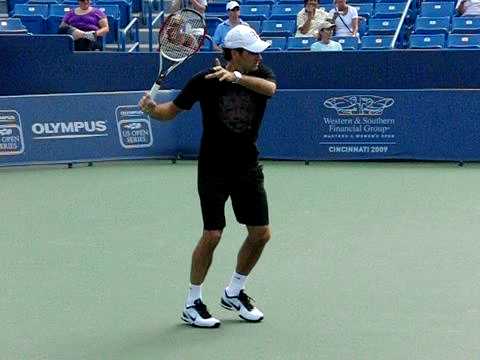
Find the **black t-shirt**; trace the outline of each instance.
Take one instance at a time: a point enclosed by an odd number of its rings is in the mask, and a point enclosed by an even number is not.
[[[226,170],[235,169],[240,170],[255,166],[258,160],[258,150],[256,144],[257,137],[266,106],[267,101],[269,97],[255,92],[241,85],[225,81],[220,82],[216,79],[205,79],[205,76],[213,70],[205,70],[195,75],[187,84],[173,102],[177,107],[189,111],[196,101],[200,102],[203,120],[203,132],[200,149],[199,160],[199,167],[211,169]],[[275,81],[275,76],[271,69],[261,64],[256,70],[246,75],[254,76]]]

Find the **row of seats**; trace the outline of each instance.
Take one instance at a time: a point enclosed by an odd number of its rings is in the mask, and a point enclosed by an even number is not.
[[[242,5],[241,10],[241,18],[247,21],[252,20],[254,21],[272,19],[270,20],[291,20],[296,19],[297,15],[302,9],[304,7],[303,4],[276,4],[271,6],[267,4],[255,5]],[[397,0],[395,3],[368,3],[354,4],[350,5],[356,7],[359,15],[367,18],[371,17],[390,18],[400,17],[404,11],[406,3]],[[216,9],[211,9],[207,8],[207,17],[221,17],[225,16],[225,8],[218,12]],[[334,4],[322,5],[321,5],[327,12],[334,8]]]
[[[414,33],[419,34],[436,34],[459,33],[465,33],[469,34],[480,33],[480,17],[418,17],[415,22]]]
[[[74,0],[65,0],[62,4],[58,4],[53,0],[30,0],[24,4],[16,4],[11,15],[16,16],[28,17],[29,16],[39,17],[46,19],[52,15],[56,16],[65,13],[78,6],[78,1]],[[111,9],[116,13],[111,16],[115,15],[119,19],[121,28],[127,25],[131,18],[132,14],[131,0],[94,0],[91,5],[101,9],[104,8],[108,13]]]
[[[448,34],[448,36],[445,34],[412,34],[410,37],[409,48],[416,49],[420,49],[451,48],[476,49],[480,48],[480,34]]]
[[[263,37],[268,36],[293,36],[296,32],[296,20],[265,20],[263,21],[248,21],[248,24],[259,34]],[[394,34],[400,23],[400,19],[397,18],[393,19],[384,19],[370,18],[365,25],[362,26],[361,36],[364,32],[369,35],[376,34],[386,35],[390,34]],[[213,35],[216,27],[221,20],[219,19],[208,19],[208,34]]]
[[[65,4],[67,5],[74,4],[78,6],[78,0],[8,0],[8,7],[9,11],[13,10],[16,4],[34,3],[39,4]],[[129,13],[133,11],[140,11],[141,7],[141,0],[117,0],[118,6],[122,8],[124,7],[128,9]],[[92,1],[93,4],[96,1]]]
[[[43,4],[17,4],[12,15],[14,17],[20,19],[30,33],[40,34],[47,33],[53,34],[57,33],[60,24],[65,14],[75,8],[75,5],[63,5],[53,4],[49,5]],[[125,27],[128,22],[118,5],[111,4],[110,0],[98,0],[96,6],[106,14],[110,29],[106,41],[110,43],[117,40],[117,36],[118,28]]]
[[[363,37],[360,44],[357,39],[353,37],[333,37],[333,40],[337,41],[342,44],[342,48],[347,51],[352,50],[369,50],[390,49],[393,38],[391,35],[385,36],[378,36],[372,35]],[[271,46],[266,51],[302,51],[309,50],[311,45],[317,40],[312,37],[301,37],[303,38],[288,36],[283,37],[261,37],[265,40],[268,40],[272,42]],[[202,48],[202,51],[209,51],[213,50],[211,41],[207,41]]]

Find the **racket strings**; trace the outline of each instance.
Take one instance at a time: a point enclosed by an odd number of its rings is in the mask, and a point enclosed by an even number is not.
[[[202,46],[205,35],[205,29],[206,25],[203,17],[195,12],[187,10],[184,10],[178,13],[173,14],[167,18],[159,34],[159,40],[160,50],[163,55],[175,61],[183,60],[197,51]]]

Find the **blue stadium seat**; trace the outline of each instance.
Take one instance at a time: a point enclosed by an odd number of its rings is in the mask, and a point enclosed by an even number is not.
[[[262,23],[261,21],[248,21],[249,26],[253,28],[257,33],[258,34],[260,34],[261,33]]]
[[[100,8],[100,7],[104,7],[104,5],[117,5],[119,9],[120,16],[119,25],[120,28],[124,28],[130,21],[131,20],[132,8],[132,4],[131,0],[97,0],[95,4],[95,7]]]
[[[377,3],[375,7],[374,16],[374,17],[383,18],[399,18],[402,14],[405,8],[406,4],[407,3]]]
[[[226,2],[214,2],[210,3],[209,1],[206,11],[206,16],[209,17],[220,17],[225,18],[227,17],[226,10]]]
[[[21,21],[30,32],[37,34],[41,34],[46,32],[46,20],[48,16],[48,5],[44,4],[16,4],[14,9],[13,16],[21,19]]]
[[[362,3],[358,4],[349,4],[352,6],[356,8],[359,16],[365,17],[366,18],[370,18],[373,14],[374,8],[374,4],[372,3]]]
[[[286,49],[287,42],[287,38],[285,37],[262,37],[263,40],[267,41],[271,41],[271,45],[265,50],[267,51],[282,51]]]
[[[357,50],[358,48],[358,40],[357,38],[352,36],[344,37],[338,36],[340,37],[333,37],[332,40],[339,42],[342,46],[343,51],[344,50]]]
[[[27,30],[25,26],[24,26],[19,18],[5,18],[7,19],[2,18],[1,20],[0,18],[0,35],[5,34],[26,34]]]
[[[277,0],[276,4],[298,4],[302,5],[304,4],[303,0]]]
[[[118,39],[118,30],[120,26],[121,21],[120,14],[120,8],[116,5],[105,5],[96,5],[100,10],[104,12],[107,18],[109,25],[109,32],[104,40],[108,43],[115,43]]]
[[[207,30],[207,34],[211,36],[213,36],[218,25],[223,21],[222,19],[217,17],[212,17],[208,16],[204,19],[206,20]]]
[[[59,26],[64,16],[69,12],[75,8],[75,5],[68,5],[64,4],[62,5],[58,4],[54,4],[50,6],[49,15],[47,21],[47,32],[51,34],[55,34],[58,32]]]
[[[450,27],[450,17],[434,17],[436,18],[430,17],[417,17],[415,24],[415,28],[414,32],[417,34],[448,34]]]
[[[270,5],[270,6],[275,4],[275,0],[246,0],[244,4],[251,5],[260,5],[265,4]]]
[[[368,25],[368,35],[372,35],[372,34],[376,35],[380,34],[385,35],[390,34],[394,34],[399,24],[399,18],[393,19],[384,19],[370,18]]]
[[[301,10],[304,7],[303,4],[278,4],[273,6],[270,17],[271,20],[296,20],[297,15]]]
[[[296,21],[294,20],[267,20],[263,22],[261,36],[289,36],[295,33]]]
[[[480,33],[480,17],[465,17],[461,16],[463,17],[453,17],[452,20],[452,33],[469,33],[471,34]]]
[[[288,40],[287,46],[287,50],[291,50],[290,51],[294,50],[298,51],[299,50],[310,50],[311,45],[315,42],[317,41],[317,39],[313,37],[289,37]]]
[[[327,13],[335,7],[334,4],[330,3],[328,4],[320,4],[319,7],[320,8],[327,12]]]
[[[201,48],[200,49],[201,52],[208,51],[213,51],[213,41],[212,39],[208,34],[205,38]]]
[[[409,48],[413,49],[444,48],[445,46],[445,34],[411,34],[409,42]]]
[[[480,34],[451,34],[448,36],[447,43],[447,47],[452,48],[480,48]]]
[[[424,17],[442,17],[454,15],[455,3],[451,2],[423,2],[421,5],[420,14]]]
[[[264,20],[268,19],[270,15],[270,6],[268,5],[242,5],[241,10],[241,18],[246,21],[253,20],[253,21],[258,20],[256,21]]]
[[[393,36],[375,36],[369,35],[371,36],[364,36],[362,39],[361,50],[385,50],[390,49],[390,45],[392,40],[393,40]]]

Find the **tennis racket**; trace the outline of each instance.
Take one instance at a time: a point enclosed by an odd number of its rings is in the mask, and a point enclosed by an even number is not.
[[[186,8],[178,11],[168,16],[160,29],[158,37],[159,51],[160,57],[159,74],[155,82],[150,91],[151,98],[155,98],[160,88],[163,81],[169,73],[197,52],[201,47],[204,41],[207,31],[205,19],[201,14],[192,9]]]

